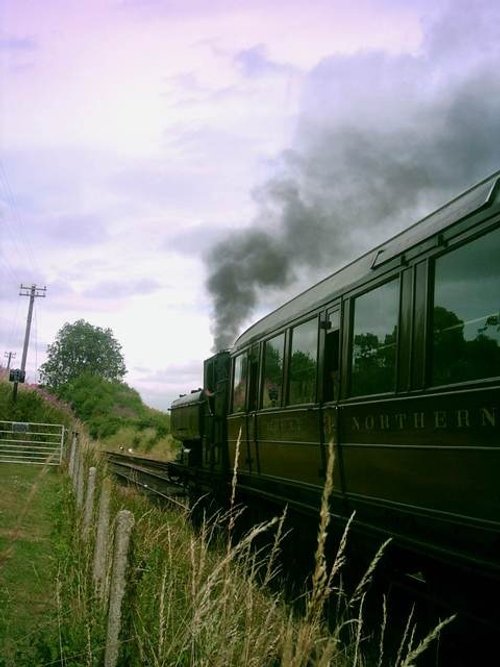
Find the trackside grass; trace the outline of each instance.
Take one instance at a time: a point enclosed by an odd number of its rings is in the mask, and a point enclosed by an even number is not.
[[[133,512],[135,520],[122,616],[120,667],[143,667],[305,667],[388,666],[409,667],[438,633],[439,628],[418,646],[410,622],[395,657],[388,659],[384,654],[385,620],[374,643],[380,647],[377,658],[365,658],[367,634],[363,621],[364,600],[371,573],[367,574],[348,600],[338,590],[344,556],[343,545],[332,568],[323,554],[328,526],[328,511],[322,511],[312,588],[304,600],[305,613],[300,615],[288,606],[279,592],[271,593],[267,584],[278,576],[276,556],[281,544],[282,516],[256,526],[238,539],[233,534],[237,509],[194,531],[187,513],[157,508],[132,489],[114,486],[111,500],[112,518],[123,508]],[[49,665],[98,667],[103,664],[106,635],[106,615],[95,593],[92,578],[94,535],[82,540],[81,519],[75,505],[72,485],[66,475],[13,466],[14,470],[0,470],[12,492],[1,507],[6,517],[1,553],[2,599],[2,667],[21,667]],[[339,618],[333,628],[325,623],[323,609],[332,593],[339,595]],[[87,447],[86,461],[97,466],[98,489],[106,473],[105,467]],[[259,550],[255,543],[264,535],[270,536],[271,549]],[[32,544],[40,544],[41,551],[34,553]]]
[[[1,464],[0,469],[0,484],[2,491],[0,495],[0,665],[36,665],[35,646],[37,633],[46,627],[47,619],[51,618],[56,607],[56,599],[54,595],[57,571],[53,555],[52,535],[54,519],[62,477],[59,470],[19,464]]]

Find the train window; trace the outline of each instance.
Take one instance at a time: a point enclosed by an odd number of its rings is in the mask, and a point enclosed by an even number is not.
[[[435,263],[434,306],[432,316],[433,359],[432,366],[432,384],[437,385],[500,376],[500,228],[438,258]]]
[[[355,299],[354,304],[354,322],[351,367],[351,395],[363,395],[393,391],[395,383],[396,354],[399,307],[399,280],[395,279]]]
[[[292,329],[291,336],[291,352],[289,372],[289,385],[288,404],[312,403],[316,400],[317,356],[318,319],[314,318]]]
[[[241,412],[245,410],[246,395],[247,377],[248,366],[246,352],[236,357],[234,361],[233,391],[232,398],[232,412]]]
[[[285,335],[281,334],[265,342],[264,350],[264,365],[263,382],[262,407],[264,408],[280,406],[282,399],[283,375],[284,345]]]

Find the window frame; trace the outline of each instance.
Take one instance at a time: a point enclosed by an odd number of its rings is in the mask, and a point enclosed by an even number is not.
[[[436,265],[439,260],[495,232],[500,232],[500,224],[497,220],[494,224],[483,225],[480,229],[469,229],[449,240],[443,241],[441,246],[437,252],[433,252],[428,258],[427,310],[425,331],[426,345],[426,357],[425,388],[430,391],[439,391],[446,387],[455,388],[463,386],[484,386],[497,383],[500,375],[491,375],[487,377],[460,380],[443,383],[435,382],[433,378],[434,372],[434,313],[436,290]]]
[[[236,354],[233,358],[231,380],[230,409],[229,414],[233,414],[238,415],[247,412],[248,390],[248,350],[246,349]],[[235,382],[237,363],[239,359],[246,360],[246,370],[244,383],[245,391],[244,399],[241,410],[235,410],[234,402],[235,390]]]
[[[402,305],[403,291],[403,266],[397,268],[397,270],[366,284],[362,288],[346,297],[346,319],[345,328],[341,340],[341,349],[343,339],[347,342],[343,349],[347,349],[347,353],[341,361],[341,380],[344,388],[341,395],[344,398],[353,400],[368,399],[379,396],[392,396],[398,393],[398,375],[400,351]],[[397,282],[397,328],[395,344],[394,374],[392,389],[368,393],[353,394],[353,360],[355,329],[354,331],[356,309],[355,305],[356,300],[392,282]]]
[[[262,347],[260,357],[259,384],[259,397],[257,405],[259,410],[271,410],[281,408],[285,405],[285,390],[287,382],[287,365],[289,342],[289,329],[285,329],[274,333],[266,338],[261,343]],[[264,385],[266,378],[266,347],[270,342],[280,337],[283,337],[282,356],[282,371],[281,376],[280,399],[276,405],[264,405],[265,393]]]
[[[292,324],[287,331],[288,341],[286,348],[286,353],[284,361],[285,376],[284,383],[284,393],[285,405],[288,407],[295,407],[305,405],[313,405],[318,403],[319,394],[318,387],[320,360],[320,313],[316,312]],[[314,397],[312,401],[299,402],[295,403],[290,403],[290,397],[291,379],[293,334],[294,330],[312,321],[316,321],[316,339],[315,354],[316,352],[315,363],[316,367],[314,385]]]

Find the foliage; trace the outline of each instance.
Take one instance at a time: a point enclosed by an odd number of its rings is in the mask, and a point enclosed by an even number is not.
[[[69,429],[74,418],[67,404],[37,387],[30,385],[18,385],[17,400],[13,402],[13,385],[8,382],[0,381],[0,420],[64,424]]]
[[[172,459],[178,446],[170,436],[170,416],[166,413],[150,408],[143,403],[139,394],[125,383],[116,381],[109,381],[91,374],[85,374],[58,388],[57,394],[51,392],[46,388],[34,385],[19,385],[16,403],[13,399],[13,385],[0,376],[0,420],[51,423],[63,424],[70,430],[76,416],[83,423],[92,438],[100,440],[106,449],[127,449],[132,448],[140,452],[148,453],[160,459]]]
[[[78,417],[87,427],[92,438],[101,440],[114,439],[120,435],[121,442],[113,442],[121,448],[138,448],[147,451],[167,439],[170,446],[170,423],[168,414],[151,409],[144,405],[137,391],[121,381],[126,372],[120,344],[114,338],[111,330],[94,327],[82,319],[71,325],[67,323],[59,332],[55,341],[48,349],[48,358],[40,370],[42,380],[52,395],[67,402]],[[162,449],[168,450],[169,446]]]
[[[101,440],[110,438],[120,432],[131,427],[133,431],[132,439],[137,438],[135,445],[142,441],[141,435],[146,435],[144,447],[146,449],[168,435],[170,431],[170,420],[169,415],[150,408],[143,403],[138,392],[124,383],[117,380],[110,381],[90,373],[85,373],[58,388],[58,396],[68,402],[79,419],[85,423],[92,438]],[[133,444],[130,439],[122,445]]]
[[[396,354],[397,326],[392,333],[385,334],[383,338],[374,333],[367,332],[355,335],[354,340],[352,379],[352,392],[357,395],[377,393],[390,390],[394,385]]]
[[[315,401],[316,391],[316,378],[317,364],[315,359],[308,353],[301,350],[297,350],[292,353],[289,373],[290,377],[290,388],[289,403],[293,404],[311,402]]]
[[[478,323],[465,323],[455,313],[440,306],[435,306],[433,313],[433,381],[436,385],[490,377],[500,374],[500,347],[498,339],[498,316],[494,315],[484,318],[482,327],[476,328]]]
[[[55,342],[48,346],[47,355],[47,361],[40,367],[40,373],[43,383],[54,389],[58,388],[85,373],[98,376],[110,380],[118,380],[124,377],[126,370],[120,344],[114,337],[110,328],[104,329],[96,327],[82,319],[72,324],[66,323],[58,333]]]

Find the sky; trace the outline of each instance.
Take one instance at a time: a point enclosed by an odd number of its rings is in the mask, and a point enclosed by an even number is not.
[[[47,287],[46,298],[36,298],[27,367],[29,381],[36,382],[48,347],[64,324],[82,319],[111,331],[121,344],[128,372],[124,380],[151,406],[165,411],[175,397],[202,384],[202,359],[227,346],[253,321],[378,243],[411,224],[500,167],[500,9],[494,0],[120,0],[0,0],[0,361],[6,363],[5,353],[16,352],[12,367],[20,365],[29,298],[19,296],[19,285]]]

